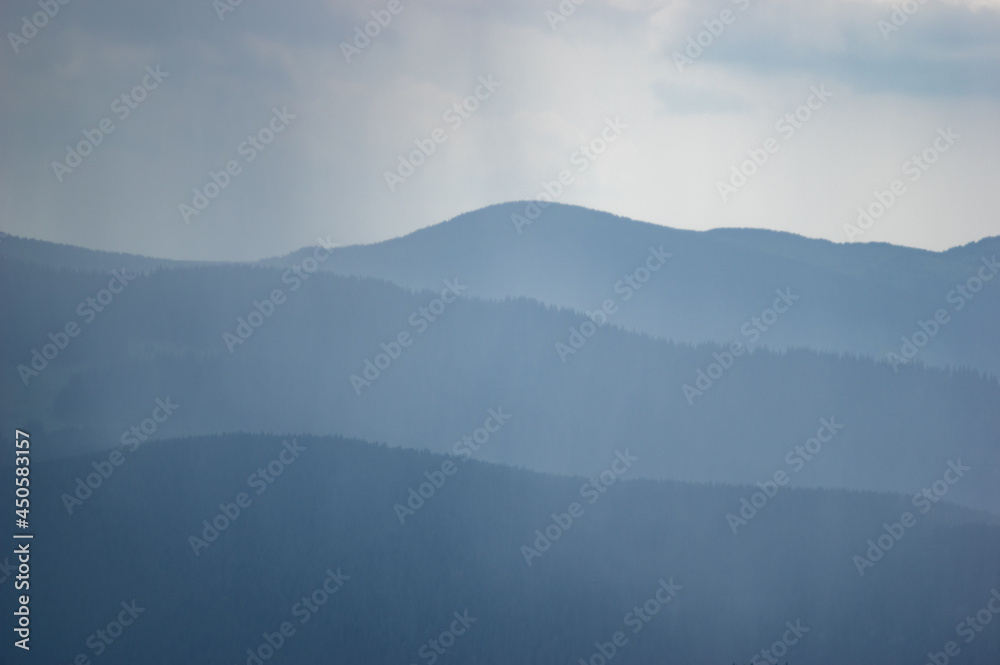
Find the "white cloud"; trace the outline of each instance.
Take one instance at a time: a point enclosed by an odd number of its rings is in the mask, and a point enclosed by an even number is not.
[[[289,250],[329,233],[340,243],[367,242],[397,236],[494,202],[534,196],[608,116],[620,115],[631,128],[562,200],[678,227],[759,226],[841,240],[845,217],[942,123],[960,127],[970,139],[914,189],[873,238],[939,249],[994,233],[991,173],[996,173],[998,91],[988,77],[997,70],[998,12],[971,3],[928,6],[887,46],[874,25],[891,5],[879,2],[755,2],[695,64],[679,74],[669,54],[728,3],[588,1],[553,35],[542,14],[556,3],[539,0],[503,5],[415,1],[349,66],[337,46],[377,2],[353,9],[244,4],[232,21],[217,23],[213,14],[192,23],[186,9],[159,7],[158,29],[127,29],[139,13],[112,25],[81,11],[66,14],[34,51],[0,63],[6,93],[0,101],[5,124],[0,153],[0,212],[8,232],[103,248],[188,258],[252,258]],[[55,182],[48,164],[85,128],[101,117],[112,97],[131,86],[136,72],[158,60],[172,73],[168,84],[62,185]],[[177,205],[282,103],[300,115],[294,126],[192,225],[180,222]],[[800,104],[810,85],[823,82],[836,91],[836,98],[730,202],[722,206],[714,186],[737,158],[772,132],[775,118]],[[478,76],[493,74],[504,86],[394,195],[382,178],[400,154],[440,125],[443,109],[473,90]]]

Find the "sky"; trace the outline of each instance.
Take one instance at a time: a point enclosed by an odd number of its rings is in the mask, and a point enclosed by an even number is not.
[[[258,0],[184,0],[169,3],[69,0],[5,0],[0,9],[0,231],[86,247],[176,259],[250,260],[277,255],[324,240],[342,245],[381,242],[494,203],[546,197],[676,228],[754,227],[781,230],[837,242],[886,242],[938,251],[1000,233],[996,180],[1000,164],[1000,2],[991,0],[827,1],[515,0],[511,1],[399,0],[270,3]]]

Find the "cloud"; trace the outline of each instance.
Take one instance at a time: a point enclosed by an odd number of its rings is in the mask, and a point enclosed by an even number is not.
[[[293,249],[327,234],[340,243],[369,242],[399,235],[497,201],[533,197],[610,116],[621,115],[631,128],[565,196],[567,201],[651,221],[691,228],[756,225],[841,240],[843,218],[942,123],[960,127],[970,138],[874,236],[881,240],[939,248],[976,239],[989,232],[997,148],[998,3],[927,3],[885,41],[877,25],[893,11],[891,2],[753,1],[691,66],[678,73],[671,56],[732,2],[587,0],[552,31],[544,12],[559,10],[557,0],[525,0],[509,3],[410,0],[348,64],[341,47],[387,3],[266,3],[247,0],[221,22],[209,3],[131,3],[118,0],[96,5],[70,4],[16,54],[9,47],[1,58],[0,215],[8,232],[94,247],[182,258],[254,258]],[[713,186],[737,158],[773,130],[773,123],[818,82],[837,90],[836,102],[776,158],[733,205],[720,206]],[[262,127],[273,108],[285,105],[299,117],[202,214],[186,225],[177,207],[238,153],[239,144]],[[159,63],[171,76],[60,184],[50,166],[110,112],[111,103],[141,80],[145,66]],[[444,111],[473,92],[478,77],[491,74],[504,84],[395,192],[388,191],[383,174],[442,122]],[[35,4],[22,0],[4,5],[0,26],[13,31]]]
[[[754,4],[704,58],[709,62],[763,76],[805,71],[819,77],[836,78],[865,91],[934,96],[997,96],[1000,92],[996,77],[1000,61],[1000,13],[994,9],[975,11],[961,5],[933,3],[922,5],[913,0],[918,10],[898,26],[893,21],[893,7],[901,3],[770,2]]]

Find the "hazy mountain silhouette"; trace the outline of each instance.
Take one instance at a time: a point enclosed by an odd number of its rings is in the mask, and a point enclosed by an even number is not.
[[[248,482],[287,448],[277,436],[228,435],[157,442],[137,451],[69,515],[61,498],[91,466],[92,458],[70,458],[36,466],[38,531],[45,539],[32,561],[32,602],[43,608],[32,625],[44,639],[31,649],[38,662],[67,662],[103,643],[94,635],[129,604],[138,617],[99,659],[115,663],[254,663],[246,650],[277,644],[277,652],[257,651],[280,662],[429,662],[430,644],[464,614],[466,635],[443,639],[447,662],[575,663],[608,646],[618,630],[628,641],[617,648],[615,662],[745,663],[784,637],[790,641],[784,661],[807,664],[917,662],[956,639],[967,665],[992,665],[1000,654],[1000,633],[988,626],[967,645],[954,628],[988,604],[1000,578],[996,563],[1000,526],[973,524],[963,510],[945,507],[921,516],[862,577],[853,561],[912,508],[907,497],[838,491],[784,490],[735,536],[724,518],[752,488],[620,480],[591,504],[580,492],[586,478],[553,477],[451,457],[456,468],[402,524],[394,507],[447,462],[445,457],[337,439],[297,437],[282,472],[259,492]],[[552,526],[554,513],[566,528],[546,547],[536,533]],[[527,564],[522,547],[535,547],[546,550]],[[577,518],[567,524],[565,515],[575,501]],[[0,485],[14,475],[0,466]],[[9,639],[0,649],[14,663]],[[285,621],[292,630],[283,640],[279,630]]]
[[[0,261],[10,260],[30,263],[51,268],[71,270],[108,272],[125,268],[132,271],[146,273],[160,268],[171,267],[191,267],[209,265],[217,265],[222,262],[184,261],[148,257],[127,253],[102,251],[14,236],[5,236],[0,243]]]
[[[629,306],[615,315],[614,324],[659,337],[689,343],[739,340],[741,327],[769,304],[766,294],[789,286],[802,300],[761,343],[772,348],[801,347],[885,358],[890,352],[900,356],[904,337],[910,338],[942,308],[951,318],[917,354],[916,363],[965,367],[1000,375],[1000,346],[978,332],[1000,327],[1000,291],[990,279],[978,291],[958,291],[983,268],[1000,252],[1000,235],[940,253],[879,243],[836,243],[762,229],[720,229],[703,232],[681,230],[570,205],[552,204],[531,221],[525,214],[529,201],[492,205],[398,238],[374,244],[333,248],[331,259],[319,263],[319,269],[345,275],[381,278],[415,290],[439,288],[442,279],[458,277],[468,284],[468,295],[490,298],[525,297],[580,311],[596,311],[607,297],[621,298],[628,284],[615,294],[620,280],[642,266],[651,246],[672,255],[665,269],[646,282],[635,300],[643,306]],[[0,243],[0,257],[61,269],[110,271],[124,266],[139,273],[169,267],[197,267],[219,263],[177,261],[98,251],[11,237]],[[293,266],[316,251],[310,246],[286,256],[261,260],[255,265],[277,267]]]
[[[907,367],[898,372],[868,359],[797,350],[784,353],[761,351],[731,359],[730,367],[700,396],[685,395],[683,385],[703,385],[698,379],[727,349],[712,345],[686,346],[603,326],[564,362],[558,350],[586,318],[524,299],[495,302],[460,298],[429,324],[419,313],[437,294],[410,292],[383,282],[315,273],[293,290],[280,269],[240,266],[162,270],[136,278],[88,325],[75,314],[78,305],[108,282],[107,275],[60,272],[8,261],[2,265],[5,311],[20,323],[3,343],[4,422],[14,427],[15,414],[27,415],[50,430],[78,427],[104,427],[104,446],[120,445],[122,434],[150,415],[155,399],[168,397],[182,406],[158,435],[201,434],[236,430],[338,434],[445,452],[482,425],[490,409],[502,408],[513,416],[499,434],[505,444],[485,447],[483,459],[550,472],[589,475],[604,468],[616,448],[628,447],[643,459],[637,477],[752,484],[788,471],[792,484],[914,493],[940,479],[953,460],[972,468],[948,493],[947,499],[1000,513],[1000,500],[993,481],[998,467],[999,385],[974,373]],[[38,376],[21,376],[32,355],[70,320],[78,321],[82,330]],[[235,343],[238,324],[278,287],[285,298],[245,341]],[[71,428],[45,448],[50,455],[81,450]],[[836,434],[817,453],[800,452],[825,424],[834,422]],[[393,348],[401,331],[410,334],[410,346]],[[367,363],[390,361],[377,377]],[[372,378],[370,386],[352,379]]]
[[[903,336],[910,337],[941,308],[954,316],[919,354],[919,362],[970,367],[1000,374],[1000,345],[980,332],[1000,327],[1000,284],[989,280],[970,300],[952,291],[975,276],[982,265],[1000,253],[1000,236],[939,253],[878,243],[837,244],[781,232],[755,229],[723,229],[705,232],[678,230],[574,206],[552,204],[528,225],[512,223],[512,215],[524,215],[527,202],[514,202],[481,209],[396,239],[370,245],[339,248],[321,268],[344,274],[379,277],[413,289],[435,288],[444,278],[459,276],[468,282],[470,295],[492,298],[527,296],[546,303],[594,311],[606,297],[615,297],[615,283],[641,266],[651,245],[673,254],[665,269],[651,278],[637,299],[642,305],[622,309],[614,323],[660,337],[691,343],[739,339],[741,326],[770,303],[766,294],[788,286],[802,297],[793,312],[769,333],[763,344],[777,348],[796,346],[879,357],[900,350]],[[268,264],[281,265],[300,260],[313,250],[306,249]]]

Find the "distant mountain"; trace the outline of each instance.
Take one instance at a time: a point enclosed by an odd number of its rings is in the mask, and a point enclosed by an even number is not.
[[[77,454],[84,448],[75,428],[103,428],[105,448],[124,444],[145,420],[150,437],[239,431],[337,434],[444,452],[471,448],[465,437],[483,438],[491,408],[512,415],[480,453],[482,459],[549,472],[588,475],[602,471],[615,450],[628,448],[642,460],[633,473],[637,477],[740,484],[766,483],[782,471],[794,487],[835,487],[911,493],[938,484],[949,500],[1000,514],[1000,496],[994,482],[1000,463],[1000,385],[972,372],[909,367],[898,372],[868,359],[802,350],[776,353],[760,350],[729,357],[730,347],[681,345],[605,326],[588,331],[584,315],[522,299],[492,302],[456,296],[442,283],[437,293],[410,292],[384,282],[328,274],[243,266],[160,270],[134,279],[98,313],[86,303],[108,285],[108,275],[59,272],[7,261],[0,266],[4,312],[18,325],[5,327],[0,353],[1,426],[33,425],[48,432],[44,455]],[[169,398],[181,406],[164,424],[154,424],[156,400]],[[28,373],[35,352],[55,352],[59,341],[67,346],[34,375]],[[61,333],[69,322],[80,328],[72,340]],[[774,300],[769,286],[752,300]],[[950,465],[970,467],[957,479]],[[621,307],[643,307],[638,299]]]
[[[1000,585],[1000,531],[947,504],[921,515],[905,497],[836,491],[782,490],[735,536],[724,518],[754,489],[628,480],[629,470],[591,502],[586,478],[553,477],[487,464],[343,440],[300,437],[231,435],[157,442],[129,454],[69,515],[63,499],[100,459],[73,458],[31,466],[36,539],[31,546],[32,662],[70,663],[82,653],[95,663],[206,664],[229,663],[600,663],[601,652],[616,663],[767,663],[764,650],[801,665],[919,663],[954,640],[964,665],[994,665],[1000,657],[1000,631],[977,622]],[[0,466],[0,492],[12,495],[12,467]],[[3,662],[17,662],[10,638],[0,646]],[[421,505],[410,496],[433,478]],[[418,506],[401,520],[396,505]],[[4,609],[12,613],[13,593],[5,594]],[[0,554],[0,567],[15,558]]]
[[[940,253],[876,243],[837,244],[787,233],[755,229],[721,229],[704,232],[680,230],[569,205],[552,204],[531,220],[526,213],[530,201],[490,206],[392,240],[374,244],[334,248],[331,259],[315,263],[318,270],[383,279],[414,290],[435,289],[446,278],[458,278],[468,286],[467,295],[489,298],[526,297],[579,311],[597,311],[605,300],[633,291],[640,306],[624,307],[612,317],[615,325],[683,343],[724,342],[741,339],[741,329],[772,302],[766,295],[783,288],[800,297],[795,310],[769,331],[760,344],[775,349],[799,347],[885,359],[895,358],[942,367],[966,367],[1000,376],[1000,345],[983,332],[1000,328],[1000,280],[993,281],[993,270],[1000,270],[1000,235]],[[220,265],[216,263],[171,261],[8,237],[0,245],[0,257],[60,269],[109,271],[124,266],[144,274],[160,268]],[[318,248],[308,247],[286,256],[256,261],[257,266],[287,268],[313,256]],[[649,249],[660,249],[671,256],[664,269],[639,282]],[[934,316],[943,309],[948,321],[935,327]],[[925,343],[925,327],[934,333]]]
[[[1000,329],[1000,279],[993,280],[993,260],[1000,255],[1000,236],[938,253],[877,243],[839,244],[778,232],[753,229],[723,229],[705,232],[679,230],[573,206],[552,204],[527,225],[526,202],[513,202],[481,209],[403,237],[371,245],[338,248],[319,268],[344,274],[382,278],[412,289],[436,288],[444,278],[459,278],[468,284],[470,295],[493,298],[525,296],[580,311],[595,310],[609,297],[619,297],[631,287],[622,278],[641,270],[651,246],[673,254],[664,270],[650,276],[632,304],[615,315],[614,324],[664,338],[692,343],[741,339],[741,327],[770,304],[773,290],[786,287],[801,297],[795,309],[769,332],[762,343],[772,348],[803,347],[882,358],[892,351],[902,358],[903,336],[922,343],[920,321],[931,321],[940,308],[950,316],[927,344],[916,351],[916,361],[935,365],[968,367],[1000,375],[1000,344],[984,331]],[[307,248],[266,265],[286,266],[300,261],[314,250]],[[992,278],[984,284],[977,279],[981,269]]]
[[[221,264],[217,262],[181,261],[146,257],[134,254],[94,250],[68,245],[4,235],[0,241],[0,261],[10,260],[24,262],[56,269],[83,271],[96,271],[108,273],[125,268],[129,271],[147,273],[156,269],[174,267],[190,267]]]

